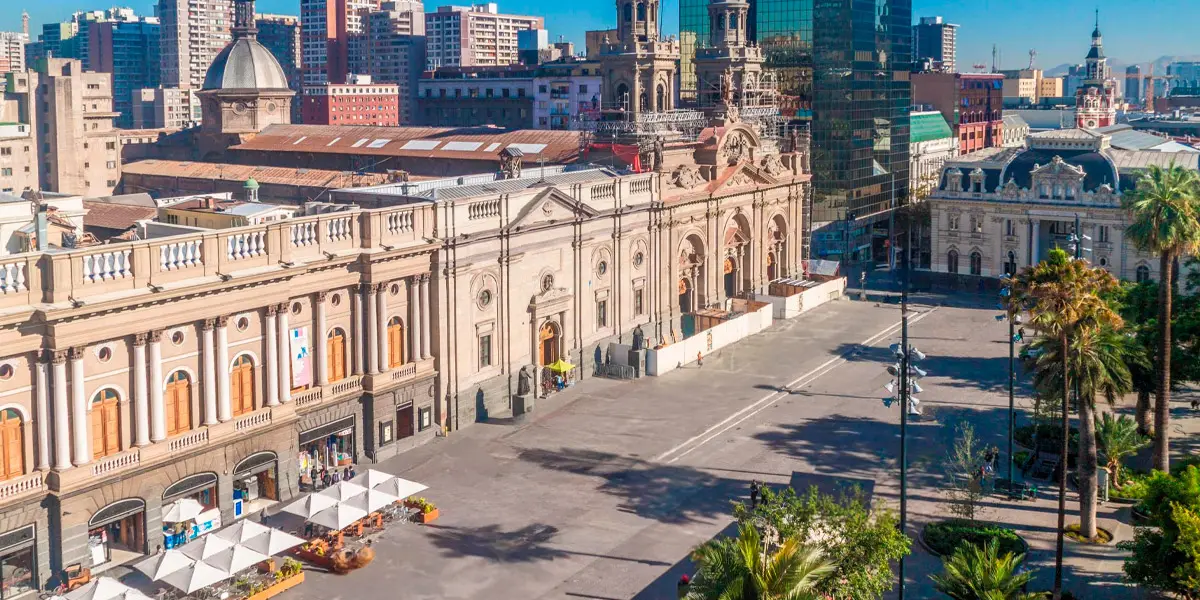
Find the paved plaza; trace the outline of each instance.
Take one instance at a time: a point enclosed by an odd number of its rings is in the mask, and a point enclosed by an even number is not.
[[[343,576],[314,572],[284,600],[325,600],[375,598],[434,599],[546,599],[641,600],[673,598],[678,575],[689,571],[688,550],[730,528],[730,501],[746,498],[751,478],[777,484],[833,486],[840,482],[858,483],[884,505],[898,507],[898,408],[882,406],[889,345],[899,339],[899,307],[841,300],[789,321],[666,376],[632,381],[590,379],[538,405],[534,414],[520,422],[501,418],[457,432],[383,464],[378,468],[430,485],[428,496],[442,511],[435,524],[394,526],[376,543],[377,559],[369,567]],[[1005,447],[1007,328],[990,310],[920,305],[911,321],[911,339],[926,355],[922,418],[910,427],[909,533],[915,537],[924,523],[946,515],[942,485],[943,462],[956,423],[969,420],[987,443]],[[1055,504],[1054,490],[1044,489],[1036,502],[987,501],[983,518],[1012,524],[1031,542],[1030,564],[1040,568],[1038,583],[1048,588],[1053,576]],[[1121,553],[1112,547],[1086,546],[1068,541],[1067,587],[1084,599],[1139,598],[1138,592],[1119,583]],[[909,598],[937,598],[926,575],[940,571],[940,562],[917,545],[908,563]],[[1102,525],[1128,539],[1128,507],[1101,507]],[[1077,511],[1077,498],[1071,493],[1069,511]],[[1180,413],[1182,429],[1192,424]]]

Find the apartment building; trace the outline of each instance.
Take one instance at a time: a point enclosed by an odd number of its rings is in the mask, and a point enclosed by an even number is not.
[[[89,33],[88,37],[90,66],[84,68],[95,72],[112,74],[113,110],[119,114],[117,125],[127,128],[133,125],[132,106],[139,89],[157,87],[160,82],[160,25],[156,17],[132,21],[116,21],[92,22],[88,24]]]
[[[184,129],[200,122],[202,116],[200,103],[195,90],[159,87],[136,90],[131,105],[130,126],[135,129]]]
[[[36,130],[38,126],[33,94],[37,87],[36,72],[18,71],[5,74],[4,91],[0,96],[0,192],[19,195],[24,191],[40,189]]]
[[[368,17],[368,33],[370,48],[367,72],[375,82],[397,84],[399,125],[412,125],[415,121],[415,100],[419,79],[425,65],[425,15],[422,3],[414,0],[383,1],[380,10],[371,12]]]
[[[914,62],[930,61],[935,70],[953,73],[957,71],[956,57],[956,42],[958,25],[945,22],[941,16],[921,17],[918,24],[913,27],[913,54]]]
[[[301,38],[303,74],[302,81],[303,86],[331,83],[344,83],[349,73],[365,73],[368,59],[367,55],[366,24],[369,13],[379,9],[379,0],[301,0]]]
[[[467,6],[440,6],[435,13],[426,13],[426,59],[427,69],[435,69],[444,66],[497,66],[519,63],[518,31],[532,29],[544,29],[544,20],[540,17],[500,14],[497,2]]]
[[[298,93],[301,88],[301,67],[302,61],[301,38],[301,26],[299,17],[289,15],[259,14],[256,17],[257,40],[276,57],[284,71],[291,88]]]
[[[369,76],[355,76],[346,84],[326,84],[322,86],[305,86],[303,94],[301,116],[303,124],[318,125],[399,126],[398,89],[397,84],[373,83]]]
[[[25,54],[25,46],[29,41],[28,34],[17,32],[0,32],[0,73],[25,70],[26,65]]]
[[[540,65],[516,65],[485,67],[445,67],[424,75],[418,85],[417,120],[420,124],[442,126],[467,126],[487,124],[516,129],[567,130],[584,114],[595,114],[601,107],[603,81],[599,63],[595,61],[564,60]]]
[[[161,24],[161,84],[165,87],[172,87],[184,89],[198,89],[202,87],[207,69],[221,50],[231,41],[230,28],[233,22],[232,0],[159,0],[157,9]]]
[[[40,123],[37,129],[37,137],[42,163],[40,171],[41,190],[88,196],[108,196],[118,186],[120,177],[120,144],[114,122],[118,115],[113,110],[112,80],[110,74],[84,71],[80,60],[47,58],[36,73],[26,71],[30,79]],[[35,88],[32,84],[35,76],[38,82]]]

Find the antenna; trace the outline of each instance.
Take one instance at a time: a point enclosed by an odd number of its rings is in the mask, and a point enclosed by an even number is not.
[[[1029,64],[1028,69],[1033,71],[1037,55],[1036,49],[1031,48],[1029,51]]]
[[[997,72],[998,53],[998,49],[996,44],[993,44],[992,53],[992,72]]]

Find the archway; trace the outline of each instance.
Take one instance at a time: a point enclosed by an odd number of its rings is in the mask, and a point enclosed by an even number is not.
[[[953,274],[958,274],[958,252],[952,249],[947,252],[947,272]]]
[[[739,270],[736,261],[733,257],[727,257],[723,263],[724,287],[726,297],[734,297],[737,293],[737,278]]]
[[[631,109],[630,103],[629,87],[626,83],[622,83],[617,86],[616,91],[615,104],[623,109],[627,110]]]
[[[768,260],[774,259],[774,274],[768,273],[768,280],[789,276],[788,251],[788,230],[787,223],[783,215],[776,214],[771,220],[769,230],[769,238],[772,250],[768,255]],[[772,266],[768,264],[768,272]]]
[[[685,238],[681,243],[677,261],[678,275],[681,282],[687,285],[687,292],[686,305],[681,301],[680,307],[681,313],[693,312],[705,306],[707,301],[706,296],[707,282],[705,260],[705,245],[701,238],[693,233]],[[681,284],[680,293],[684,291]]]
[[[539,330],[539,349],[538,354],[540,358],[542,366],[548,365],[557,361],[560,357],[560,331],[558,325],[552,321],[547,321]]]
[[[394,368],[400,366],[405,363],[404,350],[405,334],[403,322],[399,317],[393,317],[389,322],[387,327],[388,345],[388,362],[389,368]]]
[[[656,110],[667,110],[666,100],[665,87],[662,83],[659,83],[656,92]]]
[[[119,396],[116,390],[107,388],[97,392],[93,397],[91,414],[92,444],[93,459],[97,459],[120,452],[119,435]]]
[[[0,463],[0,479],[5,480],[22,476],[24,472],[24,446],[23,423],[20,412],[15,409],[10,408],[0,411],[0,452],[2,456]]]
[[[977,251],[973,251],[970,256],[970,274],[973,275],[978,276],[982,275],[982,257],[981,253]]]

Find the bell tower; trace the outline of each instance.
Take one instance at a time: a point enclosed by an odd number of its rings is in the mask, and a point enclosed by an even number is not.
[[[635,115],[671,110],[676,107],[677,67],[680,56],[680,42],[672,36],[663,40],[660,35],[660,0],[617,0],[617,40],[608,40],[602,45],[600,58],[604,78],[603,105],[606,110],[621,111]]]
[[[763,54],[761,48],[749,43],[746,35],[749,6],[747,0],[713,0],[708,4],[710,40],[707,47],[697,48],[695,57],[698,104],[704,108],[721,108],[720,112],[728,115],[731,107],[759,105],[763,100]]]
[[[1095,26],[1091,38],[1091,46],[1086,59],[1086,77],[1076,92],[1076,128],[1097,128],[1116,124],[1116,83],[1109,75],[1106,57],[1103,50],[1101,33],[1099,29],[1097,9]]]

